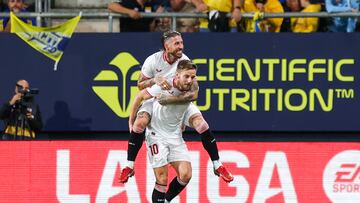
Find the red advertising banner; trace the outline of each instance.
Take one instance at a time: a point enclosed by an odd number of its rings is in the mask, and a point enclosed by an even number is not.
[[[178,203],[205,203],[256,202],[277,203],[286,202],[291,203],[302,202],[306,203],[347,202],[360,202],[360,143],[289,142],[218,142],[221,160],[231,171],[235,177],[233,182],[227,184],[214,175],[211,161],[200,142],[188,142],[193,171],[192,179],[182,194],[171,202]],[[142,148],[135,165],[135,175],[124,185],[117,182],[121,169],[126,165],[126,154],[127,142],[123,141],[47,141],[13,142],[1,141],[0,146],[0,172],[1,176],[0,191],[0,202],[24,203],[28,202],[41,203],[57,202],[66,203],[101,203],[110,202],[123,203],[151,202],[151,195],[155,181],[152,169],[146,158],[145,146]],[[169,180],[176,175],[172,170]]]

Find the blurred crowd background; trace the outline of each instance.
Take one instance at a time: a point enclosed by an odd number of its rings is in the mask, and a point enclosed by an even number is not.
[[[142,16],[145,13],[179,13],[179,15],[188,13],[197,14],[206,14],[206,18],[177,18],[176,23],[176,29],[181,32],[356,32],[359,30],[357,15],[342,17],[323,17],[319,18],[315,17],[269,18],[263,19],[261,13],[285,13],[296,12],[309,13],[313,12],[334,13],[359,13],[359,0],[85,0],[0,0],[0,9],[2,13],[10,12],[10,4],[22,3],[23,7],[18,12],[37,12],[39,9],[35,3],[41,2],[41,12],[62,13],[81,11],[94,14],[99,13],[110,12],[124,14],[125,18],[114,17],[112,32],[162,32],[172,28],[172,21],[171,17],[155,17],[151,18]],[[103,17],[94,17],[92,18],[83,18],[75,32],[109,32],[108,19]],[[61,18],[49,18],[41,20],[41,26],[51,26],[65,21],[67,19]],[[7,18],[2,16],[0,30],[5,30]],[[252,18],[246,18],[242,17],[242,13],[256,13],[256,17]],[[28,20],[29,23],[34,23],[34,20]]]

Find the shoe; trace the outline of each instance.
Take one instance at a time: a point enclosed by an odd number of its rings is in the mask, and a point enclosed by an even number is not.
[[[222,178],[225,182],[229,183],[229,182],[233,181],[234,177],[233,176],[224,166],[220,166],[218,169],[214,170],[215,175],[216,175]]]
[[[125,167],[121,172],[121,174],[119,180],[120,183],[125,183],[127,182],[129,177],[131,177],[135,174],[134,169],[133,169],[129,167]]]

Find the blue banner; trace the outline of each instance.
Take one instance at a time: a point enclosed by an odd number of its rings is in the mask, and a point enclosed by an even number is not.
[[[360,113],[358,92],[360,71],[359,67],[360,35],[356,33],[352,34],[333,33],[297,34],[281,33],[277,34],[201,33],[183,34],[186,54],[199,66],[198,77],[200,88],[197,104],[213,130],[226,131],[360,131],[357,117]],[[13,35],[5,33],[0,33],[1,78],[0,83],[0,102],[6,102],[12,97],[17,79],[27,79],[32,87],[39,88],[40,94],[35,97],[41,109],[46,131],[127,131],[129,105],[137,90],[136,83],[142,64],[147,57],[161,48],[160,39],[162,33],[87,33],[74,34],[58,67],[58,71],[53,71],[53,62],[28,46],[20,39]]]

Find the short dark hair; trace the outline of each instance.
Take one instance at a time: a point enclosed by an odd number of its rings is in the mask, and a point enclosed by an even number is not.
[[[180,60],[177,66],[177,71],[188,70],[193,70],[191,69],[197,70],[197,66],[189,60],[184,59],[186,60]]]
[[[181,36],[181,33],[173,30],[169,30],[169,31],[164,32],[161,38],[161,41],[163,49],[165,49],[165,41],[173,37],[177,36]]]

